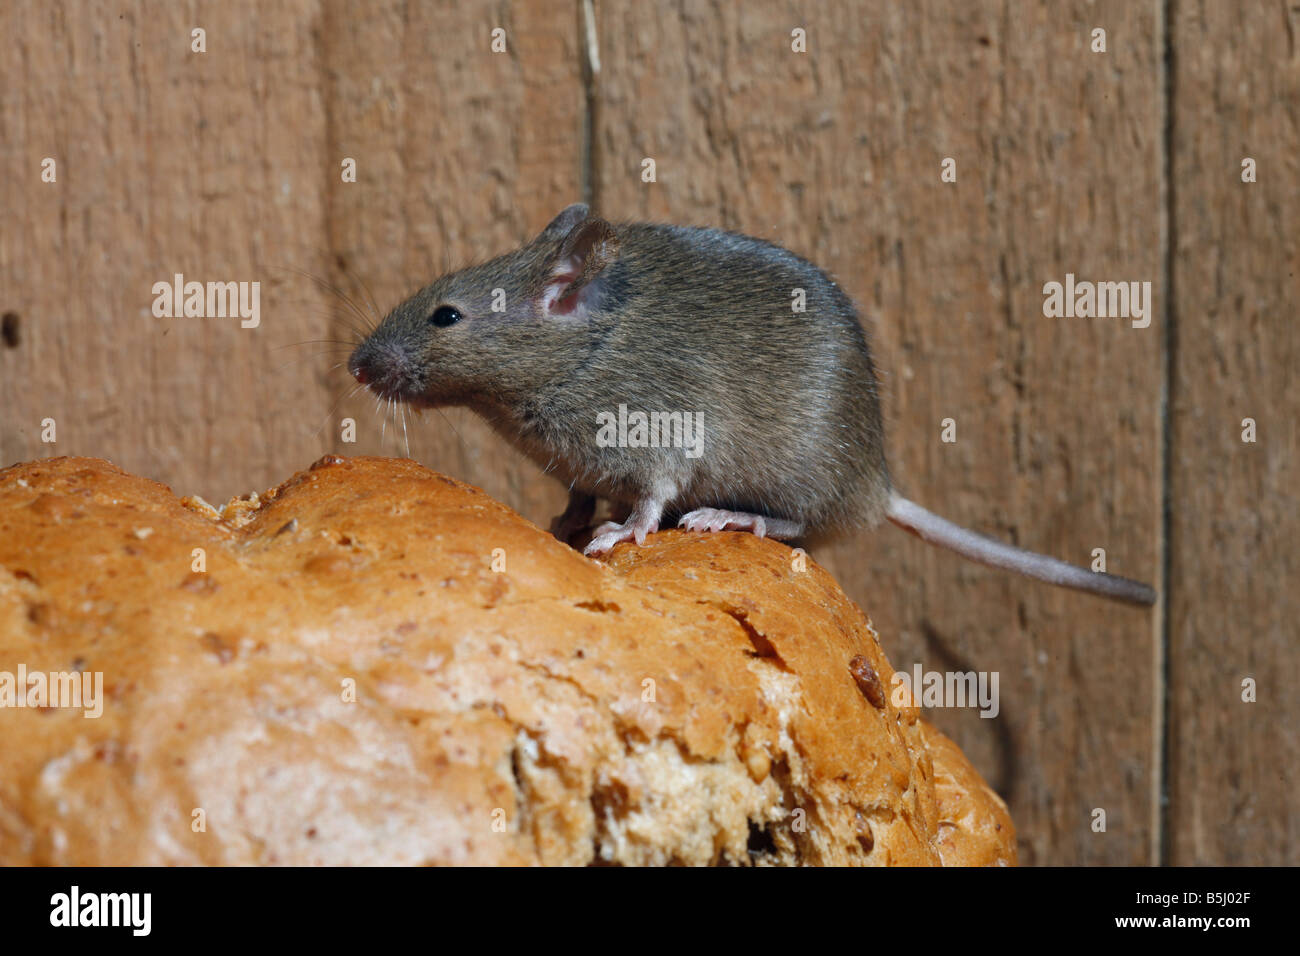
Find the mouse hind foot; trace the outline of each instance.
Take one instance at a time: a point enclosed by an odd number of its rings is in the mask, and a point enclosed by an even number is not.
[[[623,523],[609,521],[597,528],[591,541],[584,550],[584,554],[590,557],[606,554],[618,543],[632,541],[639,545],[643,544],[647,535],[658,530],[664,507],[659,502],[644,502],[637,505]]]
[[[771,537],[777,539],[790,539],[799,537],[805,530],[802,522],[750,513],[711,508],[699,508],[683,515],[677,525],[690,531],[707,532],[718,532],[726,530],[750,531],[759,537]]]

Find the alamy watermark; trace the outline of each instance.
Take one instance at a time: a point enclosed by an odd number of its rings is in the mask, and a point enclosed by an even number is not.
[[[82,892],[78,885],[72,885],[68,893],[55,893],[50,899],[51,911],[49,920],[52,927],[119,927],[131,929],[134,936],[148,936],[151,931],[151,892],[100,893]]]
[[[699,458],[702,454],[704,435],[703,412],[629,411],[627,405],[619,404],[617,414],[605,410],[596,414],[597,433],[596,440],[597,447],[644,448],[683,448],[687,458]]]
[[[154,316],[160,318],[195,317],[202,318],[240,317],[242,328],[256,328],[260,323],[260,282],[235,281],[185,282],[183,274],[174,274],[172,282],[161,281],[153,284],[151,290],[155,297],[152,310]]]
[[[19,664],[16,672],[0,671],[0,708],[61,708],[82,709],[84,718],[99,718],[103,711],[103,672],[57,672],[27,671],[25,664]]]
[[[1064,283],[1049,281],[1043,287],[1044,300],[1043,315],[1050,318],[1065,317],[1069,318],[1114,317],[1131,319],[1133,328],[1147,328],[1151,323],[1152,302],[1151,281],[1092,282],[1084,280],[1076,283],[1074,273],[1067,273]]]
[[[891,701],[895,707],[902,708],[911,703],[929,708],[980,708],[980,718],[995,718],[1000,711],[999,690],[999,672],[954,672],[923,671],[921,663],[916,663],[911,674],[900,671],[895,672],[892,678]]]

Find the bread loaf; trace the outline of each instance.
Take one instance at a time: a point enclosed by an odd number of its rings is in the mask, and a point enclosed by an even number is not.
[[[620,546],[605,565],[584,558],[485,494],[406,460],[329,457],[270,491],[214,508],[99,460],[66,458],[25,463],[0,471],[0,675],[10,673],[10,698],[0,710],[0,864],[1011,864],[1016,858],[1014,831],[1004,805],[951,743],[888,693],[892,671],[865,616],[811,560],[803,571],[787,546],[745,534],[658,533],[644,547]],[[99,717],[55,699],[15,684],[20,666],[27,675],[103,675]]]

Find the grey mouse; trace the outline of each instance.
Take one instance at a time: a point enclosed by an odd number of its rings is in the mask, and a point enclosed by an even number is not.
[[[902,497],[892,486],[886,463],[877,381],[867,340],[853,304],[831,277],[808,261],[770,242],[715,229],[641,223],[611,224],[577,203],[563,210],[535,239],[512,252],[439,278],[393,309],[351,355],[348,371],[378,395],[423,407],[458,405],[472,408],[514,445],[570,486],[569,506],[552,528],[565,541],[592,520],[596,495],[611,501],[622,519],[599,526],[584,553],[597,556],[628,540],[641,544],[669,515],[690,531],[744,530],[784,540],[875,525],[884,519],[975,561],[1139,605],[1155,603],[1150,586],[1023,550],[962,528]]]

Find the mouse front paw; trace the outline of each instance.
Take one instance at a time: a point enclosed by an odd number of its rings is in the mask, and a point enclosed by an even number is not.
[[[658,519],[638,518],[634,515],[624,523],[606,522],[597,528],[591,541],[583,551],[586,556],[593,557],[606,554],[617,544],[633,540],[639,545],[643,544],[647,535],[658,530],[659,524]]]

